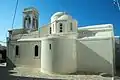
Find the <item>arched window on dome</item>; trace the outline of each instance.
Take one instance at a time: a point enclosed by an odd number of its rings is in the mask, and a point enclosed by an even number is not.
[[[35,45],[35,57],[39,56],[38,55],[38,45]]]
[[[51,44],[49,44],[49,48],[51,51]]]
[[[59,28],[60,31],[58,32],[63,32],[63,27],[62,29],[63,25],[61,22],[59,25],[60,30]]]

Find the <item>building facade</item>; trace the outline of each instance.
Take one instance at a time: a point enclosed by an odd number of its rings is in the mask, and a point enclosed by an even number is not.
[[[57,73],[64,74],[73,73],[77,71],[102,72],[112,74],[114,73],[115,55],[115,43],[113,25],[111,24],[106,24],[90,26],[82,27],[78,27],[78,22],[73,17],[68,14],[64,12],[56,12],[56,13],[52,15],[50,23],[39,28],[39,15],[38,11],[34,8],[25,8],[23,14],[23,27],[19,29],[17,29],[9,30],[9,36],[7,39],[7,56],[12,62],[17,67],[23,67],[40,68],[41,72],[50,74],[53,73]]]
[[[120,36],[115,36],[115,47],[116,51],[115,49],[116,57],[115,55],[116,64],[116,68],[119,69],[120,69],[120,61],[119,63],[120,59]]]

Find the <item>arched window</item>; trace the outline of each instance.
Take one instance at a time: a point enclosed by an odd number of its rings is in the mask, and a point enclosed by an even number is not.
[[[36,21],[34,17],[33,19],[33,25],[32,23],[33,27],[34,29],[36,26],[35,27]]]
[[[60,28],[60,31],[58,32],[62,32],[62,28],[63,24],[61,23],[59,24]]]
[[[27,20],[27,17],[24,19]]]
[[[61,26],[62,26],[62,23],[58,24]]]
[[[31,23],[31,19],[29,15],[28,19],[29,21],[29,25]]]
[[[38,30],[38,19],[36,19],[36,27]]]
[[[28,20],[29,23],[31,23],[31,19],[29,15],[27,15],[24,20]]]
[[[29,28],[31,23],[31,17],[28,15],[26,15],[24,19],[24,28]]]
[[[60,32],[62,32],[62,27],[60,27]]]
[[[59,28],[62,29],[62,27]]]
[[[15,49],[16,55],[17,57],[19,54],[19,46],[17,45]]]
[[[38,46],[36,44],[35,49],[35,57],[39,56],[38,55]]]
[[[49,48],[51,51],[51,44],[49,44]]]
[[[50,35],[51,33],[51,26],[50,28]]]
[[[70,23],[70,29],[72,32],[72,23]]]

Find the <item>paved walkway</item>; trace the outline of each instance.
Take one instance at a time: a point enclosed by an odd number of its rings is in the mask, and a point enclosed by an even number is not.
[[[16,80],[17,78],[21,78],[18,80],[50,80],[48,79],[54,80],[52,79],[59,80],[112,80],[112,77],[104,77],[97,74],[88,74],[84,73],[77,75],[79,74],[75,75],[76,74],[66,75],[52,74],[45,74],[41,73],[39,68],[36,68],[32,69],[34,68],[18,67],[13,69],[13,70],[6,67],[2,67],[4,66],[0,67],[0,73],[1,71],[0,76],[0,80]],[[118,78],[117,76],[115,80],[120,80],[119,76]]]
[[[39,68],[33,68],[35,69],[22,67],[16,67],[18,68],[13,68],[15,69],[10,71],[10,72],[14,73],[10,75],[16,76],[31,77],[39,78],[46,79],[60,79],[58,80],[62,79],[75,80],[112,80],[112,77],[101,77],[103,76],[93,74],[92,76],[92,74],[86,75],[87,74],[77,75],[72,74],[74,75],[70,74],[72,75],[66,75],[52,74],[45,74],[41,73]]]

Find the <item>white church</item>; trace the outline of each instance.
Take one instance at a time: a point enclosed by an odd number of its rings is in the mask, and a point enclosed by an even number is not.
[[[89,26],[79,27],[78,25],[78,21],[76,20],[66,12],[57,12],[52,15],[49,23],[48,24],[41,27],[39,27],[39,13],[36,9],[31,7],[32,8],[25,8],[23,12],[23,27],[19,29],[14,29],[7,31],[9,32],[9,36],[7,40],[7,56],[12,62],[16,67],[24,67],[39,68],[42,73],[51,74],[66,74],[73,73],[79,71],[98,72],[102,72],[110,74],[114,74],[115,66],[115,46],[114,33],[114,29],[112,24],[104,24]]]

